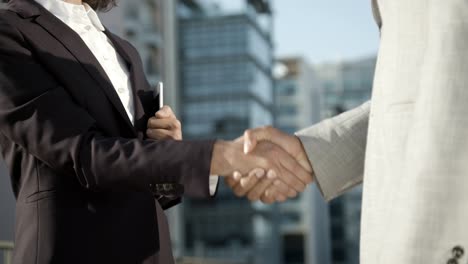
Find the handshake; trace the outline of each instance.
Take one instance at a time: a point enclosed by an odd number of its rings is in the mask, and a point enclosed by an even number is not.
[[[265,127],[246,131],[242,137],[234,141],[219,141],[215,143],[211,167],[211,173],[217,175],[225,175],[226,182],[237,196],[242,197],[246,196],[249,200],[254,201],[260,200],[265,203],[282,202],[290,198],[296,197],[299,192],[303,192],[308,184],[312,183],[313,179],[313,170],[306,153],[300,141],[297,137],[286,134],[272,127]]]
[[[243,136],[234,141],[217,141],[214,146],[211,164],[211,175],[224,175],[226,182],[237,196],[242,197],[246,196],[249,200],[254,201],[260,200],[265,203],[281,202],[294,197],[300,192],[304,191],[307,185],[313,181],[313,170],[302,144],[298,138],[284,133],[272,127],[265,127],[246,131]],[[165,106],[148,120],[147,137],[154,139],[165,139],[182,140],[182,133],[181,124],[170,107]]]

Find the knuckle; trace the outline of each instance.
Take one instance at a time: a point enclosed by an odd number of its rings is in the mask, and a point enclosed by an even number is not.
[[[306,187],[306,185],[302,183],[299,185],[299,187],[301,192],[305,191]]]
[[[240,185],[245,188],[249,187],[251,184],[251,178],[245,177],[240,180]]]
[[[268,132],[272,132],[274,129],[274,127],[270,125],[266,125],[268,126],[265,126],[265,130]]]
[[[304,185],[301,183],[296,183],[295,186],[295,191],[299,192],[303,192],[304,190]]]
[[[249,192],[247,196],[249,200],[253,201],[257,201],[258,199],[258,193],[256,191],[252,191],[250,192]]]
[[[235,188],[233,192],[234,192],[234,194],[238,197],[242,197],[244,196],[244,192],[239,188]]]
[[[297,196],[297,192],[293,190],[289,192],[288,195],[290,198],[295,198]]]
[[[178,138],[178,134],[176,132],[172,131],[170,134],[170,137],[173,139],[177,139]]]
[[[262,197],[261,200],[264,204],[272,204],[274,202],[272,198],[270,197]]]
[[[311,179],[311,174],[304,169],[301,165],[296,162],[294,165],[293,170],[295,172],[296,172],[297,177],[306,184],[310,183]]]
[[[154,126],[154,124],[157,120],[157,119],[153,117],[149,119],[147,123],[149,127],[150,126]]]
[[[158,118],[164,115],[164,107],[162,108],[156,112],[152,118]]]
[[[280,195],[277,199],[278,202],[283,202],[287,200],[287,197],[281,195],[281,197]]]

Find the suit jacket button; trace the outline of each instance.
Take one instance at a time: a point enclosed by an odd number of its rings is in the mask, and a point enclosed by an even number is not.
[[[452,249],[452,251],[453,257],[457,259],[461,258],[464,254],[464,250],[461,246],[457,246]]]

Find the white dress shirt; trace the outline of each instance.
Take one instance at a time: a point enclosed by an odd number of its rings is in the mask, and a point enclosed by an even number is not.
[[[67,25],[79,35],[91,51],[106,73],[117,93],[122,103],[131,122],[134,123],[134,107],[133,94],[131,88],[131,84],[129,76],[129,72],[125,62],[116,51],[112,43],[104,33],[105,29],[102,24],[96,12],[87,4],[80,5],[68,3],[61,0],[35,0],[41,5]]]
[[[80,36],[90,50],[98,61],[106,73],[118,95],[122,103],[131,122],[134,123],[134,101],[128,69],[125,62],[117,52],[109,38],[104,33],[105,29],[100,20],[96,12],[87,4],[79,5],[66,2],[62,0],[35,0],[37,2],[67,25]],[[219,176],[210,176],[209,185],[210,194],[214,196],[219,179]]]

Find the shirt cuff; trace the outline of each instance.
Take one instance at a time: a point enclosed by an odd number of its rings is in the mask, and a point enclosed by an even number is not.
[[[217,188],[219,181],[219,176],[217,175],[210,175],[209,178],[209,188],[210,196],[215,196],[217,189]]]

